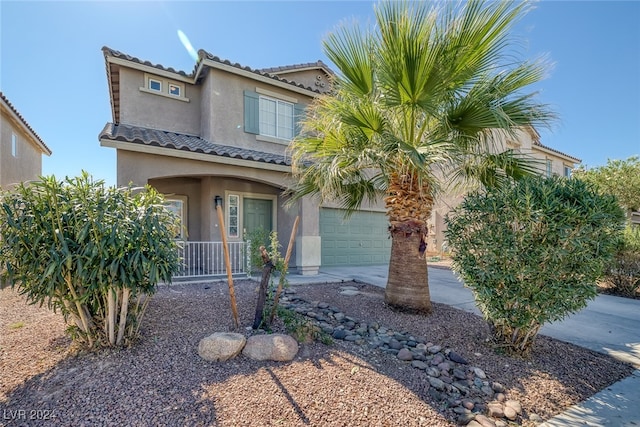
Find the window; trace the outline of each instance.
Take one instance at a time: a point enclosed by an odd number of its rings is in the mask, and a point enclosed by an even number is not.
[[[165,199],[165,205],[167,209],[179,217],[180,230],[175,237],[177,239],[185,240],[186,236],[187,228],[186,216],[187,198],[186,196],[172,196]]]
[[[293,115],[294,111],[293,104],[283,101],[260,96],[259,105],[259,125],[260,134],[288,140],[293,139]]]
[[[17,157],[18,153],[17,141],[17,137],[16,134],[12,133],[11,138],[11,153],[13,157]]]
[[[572,168],[568,166],[565,165],[564,168],[564,176],[568,178],[571,177],[572,172]]]
[[[552,161],[549,159],[547,159],[546,162],[546,175],[547,177],[551,177],[552,175]]]
[[[149,79],[148,82],[148,88],[153,91],[156,91],[161,92],[162,90],[162,82],[153,79]]]
[[[181,96],[181,86],[175,84],[171,84],[171,82],[168,86],[169,90],[169,94],[173,96]]]
[[[264,90],[259,90],[260,93],[249,91],[244,91],[244,128],[245,132],[263,136],[269,138],[275,138],[272,142],[289,141],[298,133],[297,124],[303,113],[303,107],[296,103],[296,99]]]
[[[148,74],[144,74],[145,81],[144,86],[139,87],[141,92],[152,93],[155,95],[159,95],[182,101],[189,102],[190,100],[185,97],[185,84],[177,81],[166,79],[162,77]]]
[[[237,195],[229,194],[228,197],[229,217],[228,220],[228,236],[231,238],[235,238],[239,237],[239,196]]]

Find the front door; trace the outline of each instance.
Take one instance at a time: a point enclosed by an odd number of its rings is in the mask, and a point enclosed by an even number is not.
[[[243,220],[244,228],[247,233],[251,233],[251,232],[261,228],[268,232],[272,231],[272,200],[259,199],[255,199],[244,197],[243,200]]]

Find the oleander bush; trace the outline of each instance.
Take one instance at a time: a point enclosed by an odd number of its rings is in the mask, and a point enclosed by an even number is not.
[[[172,275],[180,268],[178,245],[174,238],[179,228],[179,221],[163,204],[163,196],[150,187],[140,188],[119,188],[105,186],[104,182],[94,180],[84,171],[81,176],[60,181],[52,176],[0,192],[0,267],[4,281],[26,296],[31,303],[43,305],[62,313],[69,327],[67,331],[75,341],[86,347],[120,346],[129,342],[137,335],[141,321],[150,298],[156,291],[158,282],[171,282]]]
[[[614,257],[606,268],[606,282],[610,285],[609,292],[618,295],[626,297],[636,297],[640,296],[640,226],[635,226],[629,225],[625,228],[624,237]]]
[[[473,292],[478,306],[491,328],[496,347],[507,354],[528,357],[542,324],[558,320],[585,307],[588,301],[597,295],[597,280],[602,277],[606,267],[613,257],[620,240],[625,215],[613,196],[598,194],[593,186],[577,179],[530,177],[514,183],[470,195],[446,218],[447,226],[446,237],[452,251],[452,267]]]

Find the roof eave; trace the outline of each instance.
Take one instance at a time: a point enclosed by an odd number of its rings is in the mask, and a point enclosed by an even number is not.
[[[259,169],[283,172],[291,172],[291,167],[289,166],[251,160],[201,153],[190,151],[180,150],[173,148],[155,146],[131,142],[119,141],[104,137],[99,140],[101,146],[127,151],[165,156],[186,159],[202,161],[221,164],[228,164]]]

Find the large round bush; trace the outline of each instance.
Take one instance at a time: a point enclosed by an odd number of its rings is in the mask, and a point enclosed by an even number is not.
[[[447,217],[446,237],[452,250],[453,268],[473,292],[478,305],[492,329],[496,344],[507,353],[525,356],[529,354],[538,331],[544,323],[555,321],[581,309],[597,294],[596,282],[614,253],[620,238],[624,215],[615,198],[611,196],[598,194],[590,184],[575,179],[531,177],[503,187],[469,195],[457,209]]]
[[[6,280],[33,303],[46,304],[52,309],[61,311],[70,326],[69,330],[76,341],[91,347],[124,344],[136,335],[147,304],[159,281],[170,282],[173,275],[181,266],[175,237],[178,225],[177,218],[163,206],[163,197],[150,187],[137,189],[106,187],[103,181],[95,181],[84,172],[81,177],[59,181],[52,177],[45,177],[38,181],[20,185],[12,191],[4,191],[0,195],[0,271]]]

